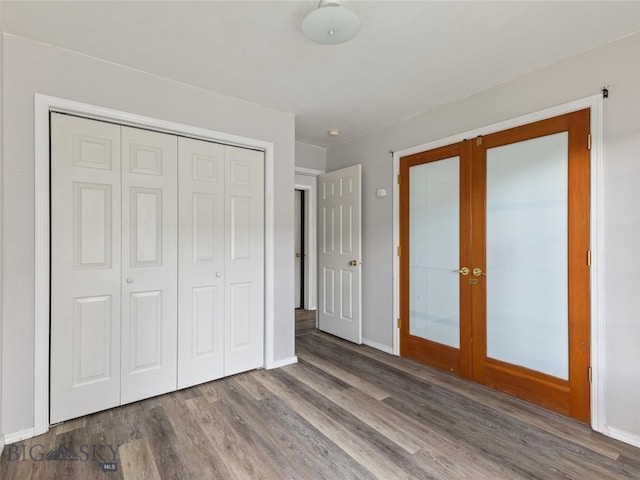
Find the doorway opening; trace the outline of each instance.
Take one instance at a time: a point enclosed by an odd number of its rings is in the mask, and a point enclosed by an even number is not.
[[[294,305],[296,309],[303,309],[305,304],[305,259],[306,255],[305,246],[305,238],[306,234],[305,223],[305,199],[306,195],[304,190],[296,189],[294,200],[295,222],[294,234],[295,256],[295,298]]]

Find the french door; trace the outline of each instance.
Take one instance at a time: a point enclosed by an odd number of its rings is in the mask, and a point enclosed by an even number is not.
[[[473,380],[588,423],[590,416],[589,391],[590,336],[589,299],[589,113],[588,109],[401,158],[400,167],[401,303],[401,354]]]

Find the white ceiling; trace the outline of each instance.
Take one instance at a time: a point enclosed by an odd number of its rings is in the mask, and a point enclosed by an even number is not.
[[[60,2],[0,1],[0,23],[4,32],[41,41],[283,111],[296,113],[296,140],[324,147],[375,131],[449,101],[461,98],[550,64],[640,31],[640,2],[590,1],[513,2],[403,1],[344,1],[344,5],[361,16],[361,31],[352,41],[339,45],[317,45],[308,40],[301,34],[300,25],[304,16],[318,5],[316,0],[266,1],[153,2],[121,1]],[[341,136],[333,139],[326,134],[329,128],[340,128]]]

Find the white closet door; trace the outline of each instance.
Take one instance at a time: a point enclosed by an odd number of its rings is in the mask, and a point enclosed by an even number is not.
[[[224,230],[225,146],[215,143],[183,138],[178,139],[179,162],[179,305],[178,328],[178,388],[184,388],[224,376],[224,301],[225,239]]]
[[[225,365],[224,372],[226,376],[263,366],[264,302],[264,153],[236,147],[225,146],[225,175],[226,179],[225,198],[226,224],[225,233],[226,237],[224,283],[226,296],[225,305]]]
[[[120,126],[58,114],[51,114],[52,141],[51,145],[51,317],[50,422],[55,423],[116,406],[120,403],[120,224]]]
[[[122,126],[122,352],[121,403],[123,404],[175,390],[177,386],[177,142],[175,136]]]

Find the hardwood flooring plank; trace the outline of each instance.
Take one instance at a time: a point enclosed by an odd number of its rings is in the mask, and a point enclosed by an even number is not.
[[[177,436],[170,421],[165,412],[163,406],[159,406],[144,412],[141,417],[144,434],[153,456],[155,464],[162,479],[178,480],[195,478],[190,464],[185,461]]]
[[[121,463],[122,473],[124,480],[137,480],[141,479],[150,480],[161,480],[162,478],[159,473],[151,451],[147,443],[146,439],[138,439],[122,445],[119,449]]]
[[[299,385],[292,388],[291,378],[282,369],[271,373],[265,386],[281,398],[298,412],[310,423],[343,449],[358,462],[379,478],[408,479],[418,478],[429,479],[443,478],[428,466],[417,465],[407,460],[409,456],[403,451],[394,449],[391,442],[353,417],[336,405],[327,405],[320,395],[315,394],[312,390]]]
[[[241,418],[238,418],[223,399],[212,403],[202,398],[197,398],[187,401],[189,407],[197,417],[202,429],[209,438],[212,447],[224,463],[230,478],[241,479],[257,479],[266,480],[278,478],[278,472],[271,464],[270,459],[258,455],[258,448],[254,439],[248,434],[247,429]]]
[[[193,415],[193,411],[188,407],[188,403],[197,398],[204,398],[202,395],[189,395],[180,397],[171,395],[167,396],[164,410],[176,436],[183,462],[189,465],[191,472],[192,478],[228,478],[230,474],[223,461],[215,451],[211,451],[211,444],[205,432],[200,428],[197,416]]]
[[[55,427],[55,435],[59,435],[78,429],[84,428],[86,425],[86,417],[82,417],[80,418],[71,420],[64,423],[60,425]]]
[[[391,440],[411,454],[416,453],[428,443],[423,441],[411,422],[404,421],[400,413],[386,407],[386,405],[370,397],[352,389],[348,391],[336,388],[311,369],[298,365],[287,366],[285,371],[306,385],[327,398],[337,405],[350,412],[360,420]]]
[[[262,402],[263,409],[272,414],[275,422],[274,428],[280,431],[286,431],[287,441],[292,442],[292,448],[301,448],[299,462],[303,462],[309,473],[299,478],[325,480],[371,480],[375,478],[370,472],[357,462],[346,452],[324,435],[284,401],[276,396],[271,396]]]
[[[269,391],[262,386],[259,382],[255,381],[253,374],[253,372],[247,372],[242,375],[237,375],[233,377],[233,380],[243,387],[252,397],[254,399],[258,401],[263,400],[267,398],[271,395]]]
[[[339,365],[335,364],[329,365],[320,357],[305,350],[298,353],[299,358],[312,365],[324,371],[356,388],[377,400],[381,400],[389,396],[389,392],[383,388],[365,381],[356,375]]]
[[[279,473],[277,478],[288,479],[313,478],[317,473],[317,463],[309,467],[304,460],[308,454],[299,443],[293,442],[288,431],[283,431],[277,421],[264,407],[264,402],[257,402],[239,385],[234,377],[233,381],[228,382],[227,400],[235,415],[242,416],[243,423],[251,433],[251,437],[255,439],[258,449],[262,451],[262,455],[271,459]]]

